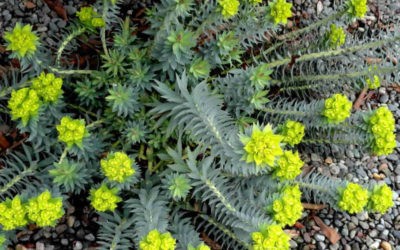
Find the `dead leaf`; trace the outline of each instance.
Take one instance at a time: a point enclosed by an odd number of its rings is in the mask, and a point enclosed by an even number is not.
[[[297,237],[301,236],[300,235],[299,231],[295,230],[287,229],[283,231],[288,234],[291,238]]]
[[[382,60],[383,59],[379,58],[366,57],[365,59],[366,63],[370,65],[372,64],[376,64],[381,62]]]
[[[25,3],[25,7],[28,9],[32,9],[36,7],[36,5],[34,3],[30,1],[26,1]]]
[[[11,145],[7,139],[1,131],[0,134],[0,149],[4,150],[8,149]]]
[[[398,93],[400,93],[400,84],[394,84],[389,87],[393,88],[393,90],[394,90]]]
[[[317,210],[321,210],[327,207],[325,204],[316,204],[306,203],[302,203],[304,209]]]
[[[321,228],[321,232],[327,237],[332,244],[336,244],[340,239],[341,237],[335,229],[326,225],[318,216],[313,216],[313,218],[317,225]]]
[[[66,21],[68,21],[67,13],[62,2],[62,0],[43,0],[48,6],[49,8],[57,13],[59,17],[63,18]]]

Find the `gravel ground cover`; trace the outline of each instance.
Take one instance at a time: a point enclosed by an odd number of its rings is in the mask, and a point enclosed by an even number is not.
[[[387,83],[388,87],[382,87],[371,96],[361,108],[367,108],[385,104],[395,114],[398,145],[394,154],[386,157],[373,157],[361,154],[355,147],[350,147],[342,157],[324,156],[312,153],[306,156],[305,160],[310,170],[319,172],[330,176],[364,184],[372,182],[385,181],[394,191],[395,206],[384,215],[362,213],[355,215],[350,215],[327,208],[305,211],[302,218],[294,228],[293,232],[298,235],[291,240],[292,249],[327,249],[331,250],[344,249],[348,250],[369,249],[400,250],[400,120],[400,90],[399,83]],[[55,228],[38,229],[34,228],[20,232],[17,236],[19,243],[15,249],[96,249],[96,242],[97,218],[86,201],[76,197],[72,197],[65,216]],[[17,21],[31,24],[45,43],[53,47],[57,47],[57,42],[50,37],[61,36],[61,30],[69,23],[49,8],[42,0],[23,1],[19,0],[0,0],[0,37],[5,30],[11,29]],[[309,18],[308,22],[312,22],[319,15],[341,1],[333,0],[293,0],[296,16]],[[400,0],[386,0],[384,1],[369,1],[370,12],[379,13],[380,23],[384,26],[389,18],[400,20]],[[322,233],[320,225],[315,222],[314,216],[319,217],[326,225],[339,232],[341,239],[335,244],[331,244],[328,237]],[[73,19],[78,7],[94,1],[64,0],[63,3],[68,17]],[[125,1],[127,15],[134,15],[135,9],[141,9],[153,1]],[[377,21],[376,15],[371,14],[365,20],[353,25],[361,31],[368,25],[375,25]],[[353,95],[352,100],[358,98]]]

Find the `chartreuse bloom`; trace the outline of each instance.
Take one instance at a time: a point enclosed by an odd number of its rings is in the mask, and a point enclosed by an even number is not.
[[[218,0],[218,2],[221,8],[222,8],[221,12],[224,18],[229,18],[237,14],[238,12],[239,6],[240,4],[238,0]]]
[[[255,5],[260,3],[263,1],[261,0],[249,0],[250,3]]]
[[[12,51],[15,56],[20,59],[24,57],[31,57],[36,52],[38,44],[38,37],[32,30],[32,26],[28,24],[23,26],[17,22],[12,32],[5,32],[4,39],[8,44],[7,49]]]
[[[293,153],[292,151],[284,151],[283,155],[278,158],[277,165],[274,171],[274,176],[283,181],[284,180],[292,180],[298,176],[301,172],[301,169],[304,164],[304,163],[301,159],[298,152]]]
[[[276,158],[277,157],[282,155],[283,151],[280,145],[283,138],[281,135],[276,135],[272,130],[272,126],[267,124],[262,131],[257,125],[253,125],[252,132],[250,137],[243,135],[240,136],[240,139],[244,146],[245,154],[242,159],[249,163],[254,162],[257,167],[265,167],[266,165],[273,166]]]
[[[54,77],[56,76],[52,73],[47,74],[43,72],[38,77],[32,80],[32,89],[34,89],[37,93],[40,98],[45,102],[56,102],[61,94],[63,92],[61,88],[62,88],[63,80],[60,78]]]
[[[351,16],[357,18],[363,18],[365,15],[367,11],[367,0],[348,0],[347,4],[348,8],[348,12],[350,15]]]
[[[269,4],[270,13],[269,13],[273,20],[275,24],[283,23],[281,24],[287,24],[287,22],[288,18],[292,16],[291,7],[292,9],[292,3],[285,2],[287,1],[285,0],[275,0]]]
[[[64,215],[63,202],[61,197],[52,198],[50,191],[46,190],[38,196],[29,200],[27,206],[28,218],[32,221],[38,226],[43,227],[48,226],[52,226],[56,225],[58,219],[59,219]]]
[[[349,183],[345,188],[339,191],[339,200],[338,204],[339,208],[350,213],[360,213],[367,204],[368,200],[368,190],[365,189],[361,186],[355,183]]]
[[[174,250],[176,245],[176,241],[169,232],[164,233],[162,234],[156,229],[155,229],[151,231],[140,241],[139,246],[140,250]]]
[[[41,103],[37,93],[35,90],[27,88],[23,88],[17,91],[13,90],[11,94],[11,97],[8,102],[8,106],[11,111],[10,113],[13,120],[21,119],[23,125],[26,126],[31,118],[36,117],[38,114]]]
[[[372,150],[375,154],[380,155],[386,155],[391,154],[396,146],[396,137],[394,132],[395,130],[395,120],[390,110],[385,106],[384,106],[377,109],[369,119],[368,121],[370,133],[372,134]]]
[[[61,119],[61,121],[60,125],[57,125],[56,128],[59,134],[59,135],[58,139],[61,141],[66,143],[68,148],[72,147],[73,145],[77,145],[78,147],[82,147],[83,139],[84,137],[88,135],[88,133],[85,127],[85,121],[82,119],[73,119],[70,117],[66,116]]]
[[[329,47],[334,48],[340,47],[341,46],[345,43],[346,35],[346,34],[343,28],[342,27],[338,27],[334,24],[331,24],[330,29],[330,30],[328,33],[328,41]]]
[[[104,21],[101,17],[94,9],[92,6],[88,6],[90,7],[82,7],[77,13],[77,15],[80,21],[84,24],[90,27],[95,27],[95,28],[99,27],[103,27],[105,26],[105,22]]]
[[[103,172],[108,179],[114,181],[121,183],[125,182],[125,181],[135,173],[135,169],[132,166],[133,163],[132,160],[126,153],[122,152],[116,152],[108,155],[106,159],[101,160],[100,164]]]
[[[380,185],[375,185],[369,197],[368,206],[367,204],[368,209],[375,212],[384,213],[390,208],[395,205],[394,204],[392,196],[393,198],[393,193],[391,189],[386,185],[388,184],[384,184]]]
[[[117,206],[118,201],[119,202],[123,200],[117,195],[119,190],[117,188],[113,188],[109,189],[105,184],[103,184],[97,189],[91,189],[90,192],[90,198],[91,204],[95,210],[102,212],[109,211],[114,211]]]
[[[342,122],[347,118],[350,116],[351,112],[352,104],[348,99],[347,97],[342,94],[334,94],[333,96],[325,100],[324,111],[323,109],[323,114],[327,119],[328,123],[331,123],[336,124]]]
[[[290,246],[289,242],[291,237],[283,231],[279,225],[265,225],[260,227],[260,231],[254,232],[251,235],[253,242],[253,250],[289,250]]]
[[[305,133],[305,128],[303,124],[302,123],[290,120],[287,120],[280,128],[280,133],[283,137],[283,142],[288,144],[292,146],[299,144],[303,138]]]
[[[279,225],[283,226],[288,225],[290,226],[296,223],[297,220],[301,217],[303,209],[301,202],[301,192],[298,185],[288,186],[284,188],[280,198],[273,201],[272,208],[273,218]]]
[[[373,78],[374,79],[367,78],[366,81],[368,88],[372,90],[379,88],[381,86],[380,79],[378,75],[374,75]]]
[[[0,226],[1,224],[3,230],[7,230],[6,231],[15,229],[19,227],[25,226],[28,223],[26,213],[27,215],[27,211],[24,203],[23,205],[20,198],[17,194],[11,201],[8,197],[5,201],[0,203]]]
[[[211,250],[211,248],[203,243],[202,243],[196,247],[194,247],[191,245],[188,246],[187,250]]]

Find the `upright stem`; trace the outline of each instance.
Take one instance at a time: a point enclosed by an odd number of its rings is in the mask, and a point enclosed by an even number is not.
[[[100,33],[101,33],[101,39],[104,52],[107,57],[109,57],[109,55],[106,42],[106,24],[103,28],[102,26]],[[103,20],[105,20],[107,19],[108,5],[108,1],[110,0],[104,0],[103,3],[103,11],[102,16]]]
[[[61,164],[66,156],[68,152],[68,148],[66,147],[65,147],[60,157],[58,164]]]
[[[73,39],[82,34],[86,31],[86,28],[82,27],[79,28],[79,29],[75,31],[68,35],[65,39],[61,44],[57,52],[56,63],[57,67],[58,66],[60,65],[60,61],[62,54],[66,47]]]

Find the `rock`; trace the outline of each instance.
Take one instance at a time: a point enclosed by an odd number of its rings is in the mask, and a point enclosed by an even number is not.
[[[321,158],[318,154],[312,153],[311,156],[311,161],[317,162],[321,162]]]
[[[91,233],[86,235],[85,236],[84,238],[89,241],[95,241],[95,236]]]
[[[367,220],[369,217],[367,212],[365,211],[357,214],[357,218],[361,221]]]
[[[325,163],[328,164],[332,164],[333,163],[333,159],[331,157],[327,157],[325,160]]]
[[[369,232],[369,236],[372,238],[374,238],[378,235],[378,231],[375,229],[374,229]]]
[[[67,220],[67,223],[68,227],[72,228],[74,225],[76,219],[75,216],[69,216]]]
[[[82,239],[85,237],[85,233],[83,229],[79,229],[76,234],[77,238]]]
[[[395,229],[392,233],[395,238],[397,238],[397,240],[400,240],[400,231],[396,230]]]
[[[68,239],[61,239],[61,244],[64,246],[68,246],[68,243],[69,245]]]
[[[317,6],[317,14],[319,15],[323,10],[323,3],[320,1],[318,1]]]
[[[374,249],[378,249],[380,244],[380,241],[376,241],[371,244],[369,246],[371,250]]]
[[[380,247],[384,250],[392,250],[391,244],[385,241],[382,241],[380,245]]]
[[[311,242],[311,238],[309,232],[308,234],[307,232],[303,234],[303,238],[306,243],[310,243]]]
[[[331,164],[330,167],[330,171],[332,175],[338,175],[340,172],[340,168],[335,164]]]
[[[316,241],[320,241],[321,242],[325,240],[325,236],[321,234],[318,233],[314,235],[314,237]]]
[[[361,221],[360,224],[361,227],[366,230],[370,228],[369,227],[368,223]]]
[[[389,100],[389,96],[387,94],[383,94],[380,98],[379,101],[382,103],[387,103]]]
[[[299,246],[298,245],[294,240],[290,240],[289,244],[290,242],[290,248],[295,249]]]
[[[44,243],[40,242],[36,242],[36,250],[45,250],[45,247]]]
[[[80,241],[75,241],[73,245],[73,250],[79,250],[83,249],[83,245],[82,244]]]
[[[326,244],[323,242],[318,242],[317,245],[317,249],[320,250],[326,250]]]
[[[29,249],[24,246],[20,244],[18,244],[15,249],[18,250],[27,250]]]
[[[58,235],[59,235],[65,232],[68,228],[68,226],[64,224],[62,224],[57,226],[56,226],[55,230]]]

